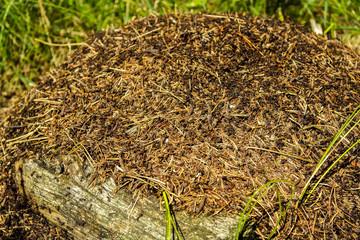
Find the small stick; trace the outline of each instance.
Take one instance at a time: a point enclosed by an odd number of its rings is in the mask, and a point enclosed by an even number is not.
[[[287,153],[276,151],[271,150],[262,148],[254,147],[247,147],[245,148],[251,149],[260,150],[274,153],[290,157],[304,161],[313,163],[313,161],[306,159],[293,155]]]
[[[84,43],[70,43],[64,44],[54,43],[50,43],[37,38],[35,38],[35,41],[37,41],[46,45],[51,46],[65,47],[72,46],[77,46],[84,45]]]

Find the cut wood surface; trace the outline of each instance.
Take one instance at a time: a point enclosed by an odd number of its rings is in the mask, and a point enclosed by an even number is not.
[[[89,184],[93,171],[90,166],[86,166],[75,161],[71,161],[67,158],[70,163],[65,170],[62,166],[62,162],[50,165],[44,161],[34,160],[16,163],[17,169],[16,182],[26,196],[50,222],[68,230],[69,234],[76,239],[164,239],[166,222],[164,207],[157,198],[137,199],[133,198],[123,190],[119,190],[114,195],[115,185],[111,178],[100,184],[93,186]],[[236,232],[237,217],[192,218],[184,214],[177,213],[177,220],[185,239],[227,239]]]

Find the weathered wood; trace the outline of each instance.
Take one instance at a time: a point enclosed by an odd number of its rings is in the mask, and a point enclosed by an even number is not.
[[[16,178],[17,184],[29,200],[38,207],[40,211],[50,222],[68,230],[75,239],[162,239],[165,235],[165,210],[160,210],[159,201],[154,198],[133,200],[130,195],[121,190],[114,194],[115,184],[111,178],[104,183],[89,187],[89,182],[93,171],[89,165],[85,166],[67,158],[68,169],[62,169],[62,162],[51,164],[37,160],[32,160],[24,162],[18,162],[16,165],[18,169]],[[197,218],[191,218],[183,214],[177,214],[177,221],[186,239],[227,239],[235,233],[237,218],[233,217]]]

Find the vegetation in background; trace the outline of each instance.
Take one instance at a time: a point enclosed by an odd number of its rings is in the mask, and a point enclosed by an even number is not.
[[[213,13],[232,11],[249,13],[256,16],[266,16],[282,20],[289,19],[310,26],[310,20],[314,19],[321,26],[324,31],[332,36],[336,36],[340,33],[345,34],[355,35],[360,33],[360,1],[324,0],[320,1],[308,0],[277,0],[273,1],[267,0],[229,0],[225,1],[215,0],[182,0],[178,1],[172,0],[117,0],[79,1],[71,0],[67,1],[59,0],[55,1],[45,0],[2,0],[0,6],[0,104],[4,97],[9,97],[20,92],[24,89],[31,87],[34,82],[38,81],[43,73],[62,62],[71,51],[76,48],[76,44],[71,45],[68,43],[79,43],[85,40],[88,33],[111,27],[117,27],[135,18],[143,17],[153,14],[163,14],[172,11],[183,13],[188,12],[192,13],[205,11]]]

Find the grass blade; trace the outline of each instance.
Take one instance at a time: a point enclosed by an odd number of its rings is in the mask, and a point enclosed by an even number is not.
[[[165,202],[166,216],[166,227],[165,240],[170,240],[171,238],[171,216],[170,212],[169,205],[167,197],[166,191],[163,191],[163,197]]]
[[[275,225],[268,238],[269,240],[274,235],[278,225],[279,225],[281,220],[285,215],[289,207],[294,195],[295,188],[295,184],[293,181],[284,179],[276,179],[278,180],[271,181],[265,184],[255,191],[255,192],[250,198],[240,216],[239,224],[238,225],[236,235],[236,239],[240,239],[240,237],[245,230],[245,226],[248,219],[255,206],[264,195],[273,187],[274,187],[279,201],[279,210],[280,212],[279,217]],[[292,183],[292,192],[291,197],[284,211],[282,211],[282,203],[280,193],[276,184],[280,182]],[[264,189],[265,189],[255,201],[252,205],[251,208],[250,205],[251,203],[254,199],[257,194]],[[250,210],[248,210],[249,208],[250,207]]]
[[[331,150],[337,141],[345,130],[357,115],[359,114],[360,110],[360,104],[354,111],[351,115],[342,126],[334,138],[321,158],[314,171],[303,189],[303,190],[298,201],[296,208],[297,208],[300,203],[303,199],[306,192],[312,180],[321,167],[328,158],[330,154],[329,154]],[[330,170],[346,153],[356,145],[357,145],[359,141],[358,141],[354,144],[341,155],[326,171],[320,179],[316,184],[307,197],[306,200],[309,198],[315,189],[315,188]],[[338,144],[354,129],[356,125],[358,125],[359,121],[339,140]]]
[[[163,197],[165,202],[166,216],[166,227],[165,240],[169,240],[171,239],[171,235],[172,227],[173,227],[176,233],[179,240],[182,240],[181,236],[176,226],[176,224],[172,216],[171,217],[171,213],[166,191],[163,191]]]
[[[9,3],[8,4],[4,13],[1,26],[0,37],[0,44],[2,41],[3,33],[6,20],[7,16],[9,12],[10,8],[12,5],[14,1],[15,0],[13,0]]]

